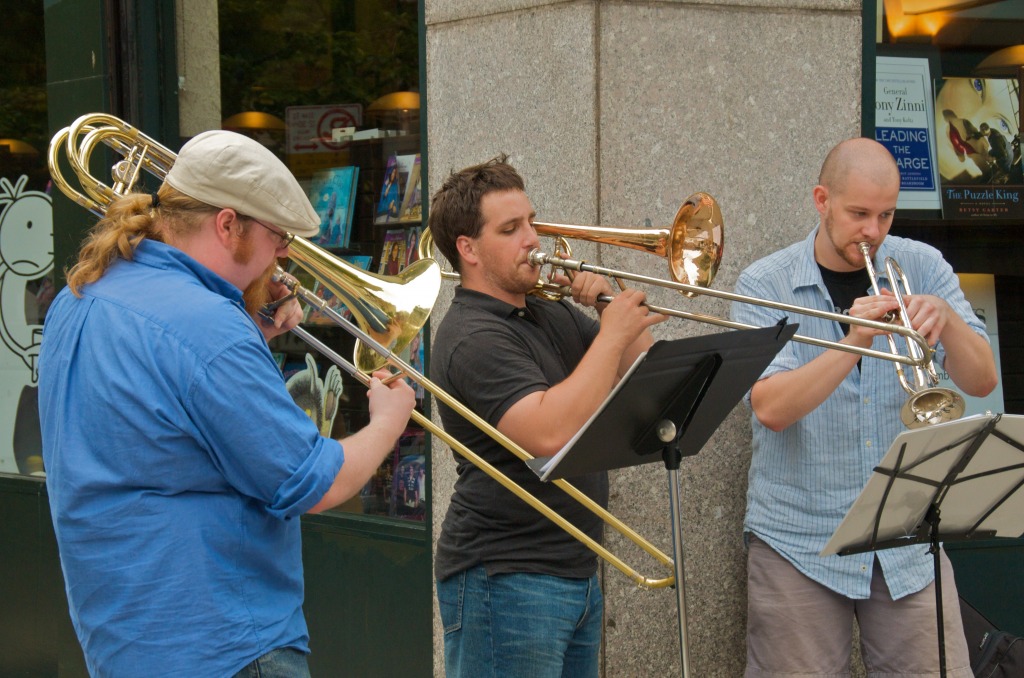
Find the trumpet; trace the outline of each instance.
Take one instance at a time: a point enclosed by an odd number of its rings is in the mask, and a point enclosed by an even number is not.
[[[346,360],[300,326],[290,331],[363,384],[369,385],[369,373],[386,365],[398,370],[392,378],[406,377],[448,406],[524,462],[534,457],[396,355],[422,329],[436,300],[442,278],[439,264],[432,257],[423,257],[397,276],[379,276],[362,271],[302,238],[292,237],[289,247],[289,258],[344,300],[356,323],[342,316],[279,265],[272,278],[286,285],[299,300],[317,310],[357,339],[353,361]],[[175,154],[124,121],[106,114],[84,115],[54,135],[49,146],[48,163],[53,182],[72,200],[101,217],[113,200],[130,191],[144,170],[163,180],[175,159]],[[665,567],[671,574],[660,578],[644,576],[446,432],[421,413],[414,410],[412,419],[624,574],[641,587],[653,589],[676,585],[675,561],[582,492],[562,479],[552,482]],[[89,174],[89,159],[94,148],[101,142],[123,156],[113,167],[114,186],[109,186]],[[62,174],[58,163],[63,150],[83,189],[74,188]]]
[[[908,428],[913,429],[933,424],[956,420],[963,416],[966,407],[964,397],[954,390],[937,386],[939,379],[930,359],[921,365],[913,365],[914,385],[910,384],[900,363],[894,363],[900,383],[909,396],[901,409],[901,420]],[[885,259],[886,272],[899,307],[897,315],[905,328],[911,328],[904,297],[911,294],[909,282],[901,267],[891,256]],[[876,296],[881,294],[868,243],[862,242],[857,246],[864,257],[873,290]],[[891,354],[897,354],[898,350],[894,337],[889,333],[887,337]],[[908,351],[916,357],[920,350],[916,344],[908,342]]]

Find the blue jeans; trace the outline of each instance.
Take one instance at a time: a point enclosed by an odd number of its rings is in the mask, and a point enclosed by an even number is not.
[[[477,566],[443,581],[437,582],[437,594],[444,635],[446,677],[451,678],[517,677],[530,678],[589,678],[598,676],[602,629],[603,599],[596,575],[584,580],[526,573],[487,575],[483,566]]]
[[[254,661],[235,674],[234,678],[310,678],[306,654],[298,650],[290,648],[278,648],[267,653]]]

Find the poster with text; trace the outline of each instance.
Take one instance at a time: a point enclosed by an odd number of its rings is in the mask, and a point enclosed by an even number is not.
[[[881,56],[876,59],[876,87],[875,138],[892,152],[900,168],[901,186],[897,204],[897,209],[920,209],[937,210],[941,208],[938,174],[936,167],[936,147],[932,123],[934,119],[929,59]]]
[[[1024,181],[1022,177],[1019,138],[1019,83],[1017,79],[956,77],[939,80],[936,84],[935,115],[938,166],[940,177],[943,217],[947,219],[969,218],[1024,219]]]

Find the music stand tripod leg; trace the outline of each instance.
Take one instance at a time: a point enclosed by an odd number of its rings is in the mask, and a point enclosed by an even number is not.
[[[941,678],[946,678],[946,661],[944,631],[944,611],[942,594],[941,575],[940,546],[938,540],[938,529],[940,518],[940,511],[937,505],[932,503],[926,513],[925,520],[930,525],[930,541],[929,551],[933,558],[937,621],[938,653],[940,674]]]
[[[681,666],[682,671],[681,675],[685,678],[689,676],[689,663],[687,641],[687,619],[686,610],[683,542],[681,522],[679,511],[681,504],[681,495],[678,482],[678,475],[682,454],[675,441],[664,446],[662,455],[667,470],[669,489],[670,510],[673,550],[675,586],[678,612],[677,616]]]

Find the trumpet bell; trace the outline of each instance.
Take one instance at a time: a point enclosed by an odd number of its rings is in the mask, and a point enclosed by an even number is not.
[[[964,398],[957,392],[946,388],[932,387],[917,392],[905,401],[901,409],[901,421],[910,429],[914,429],[941,423],[958,420],[964,415],[966,407]]]

